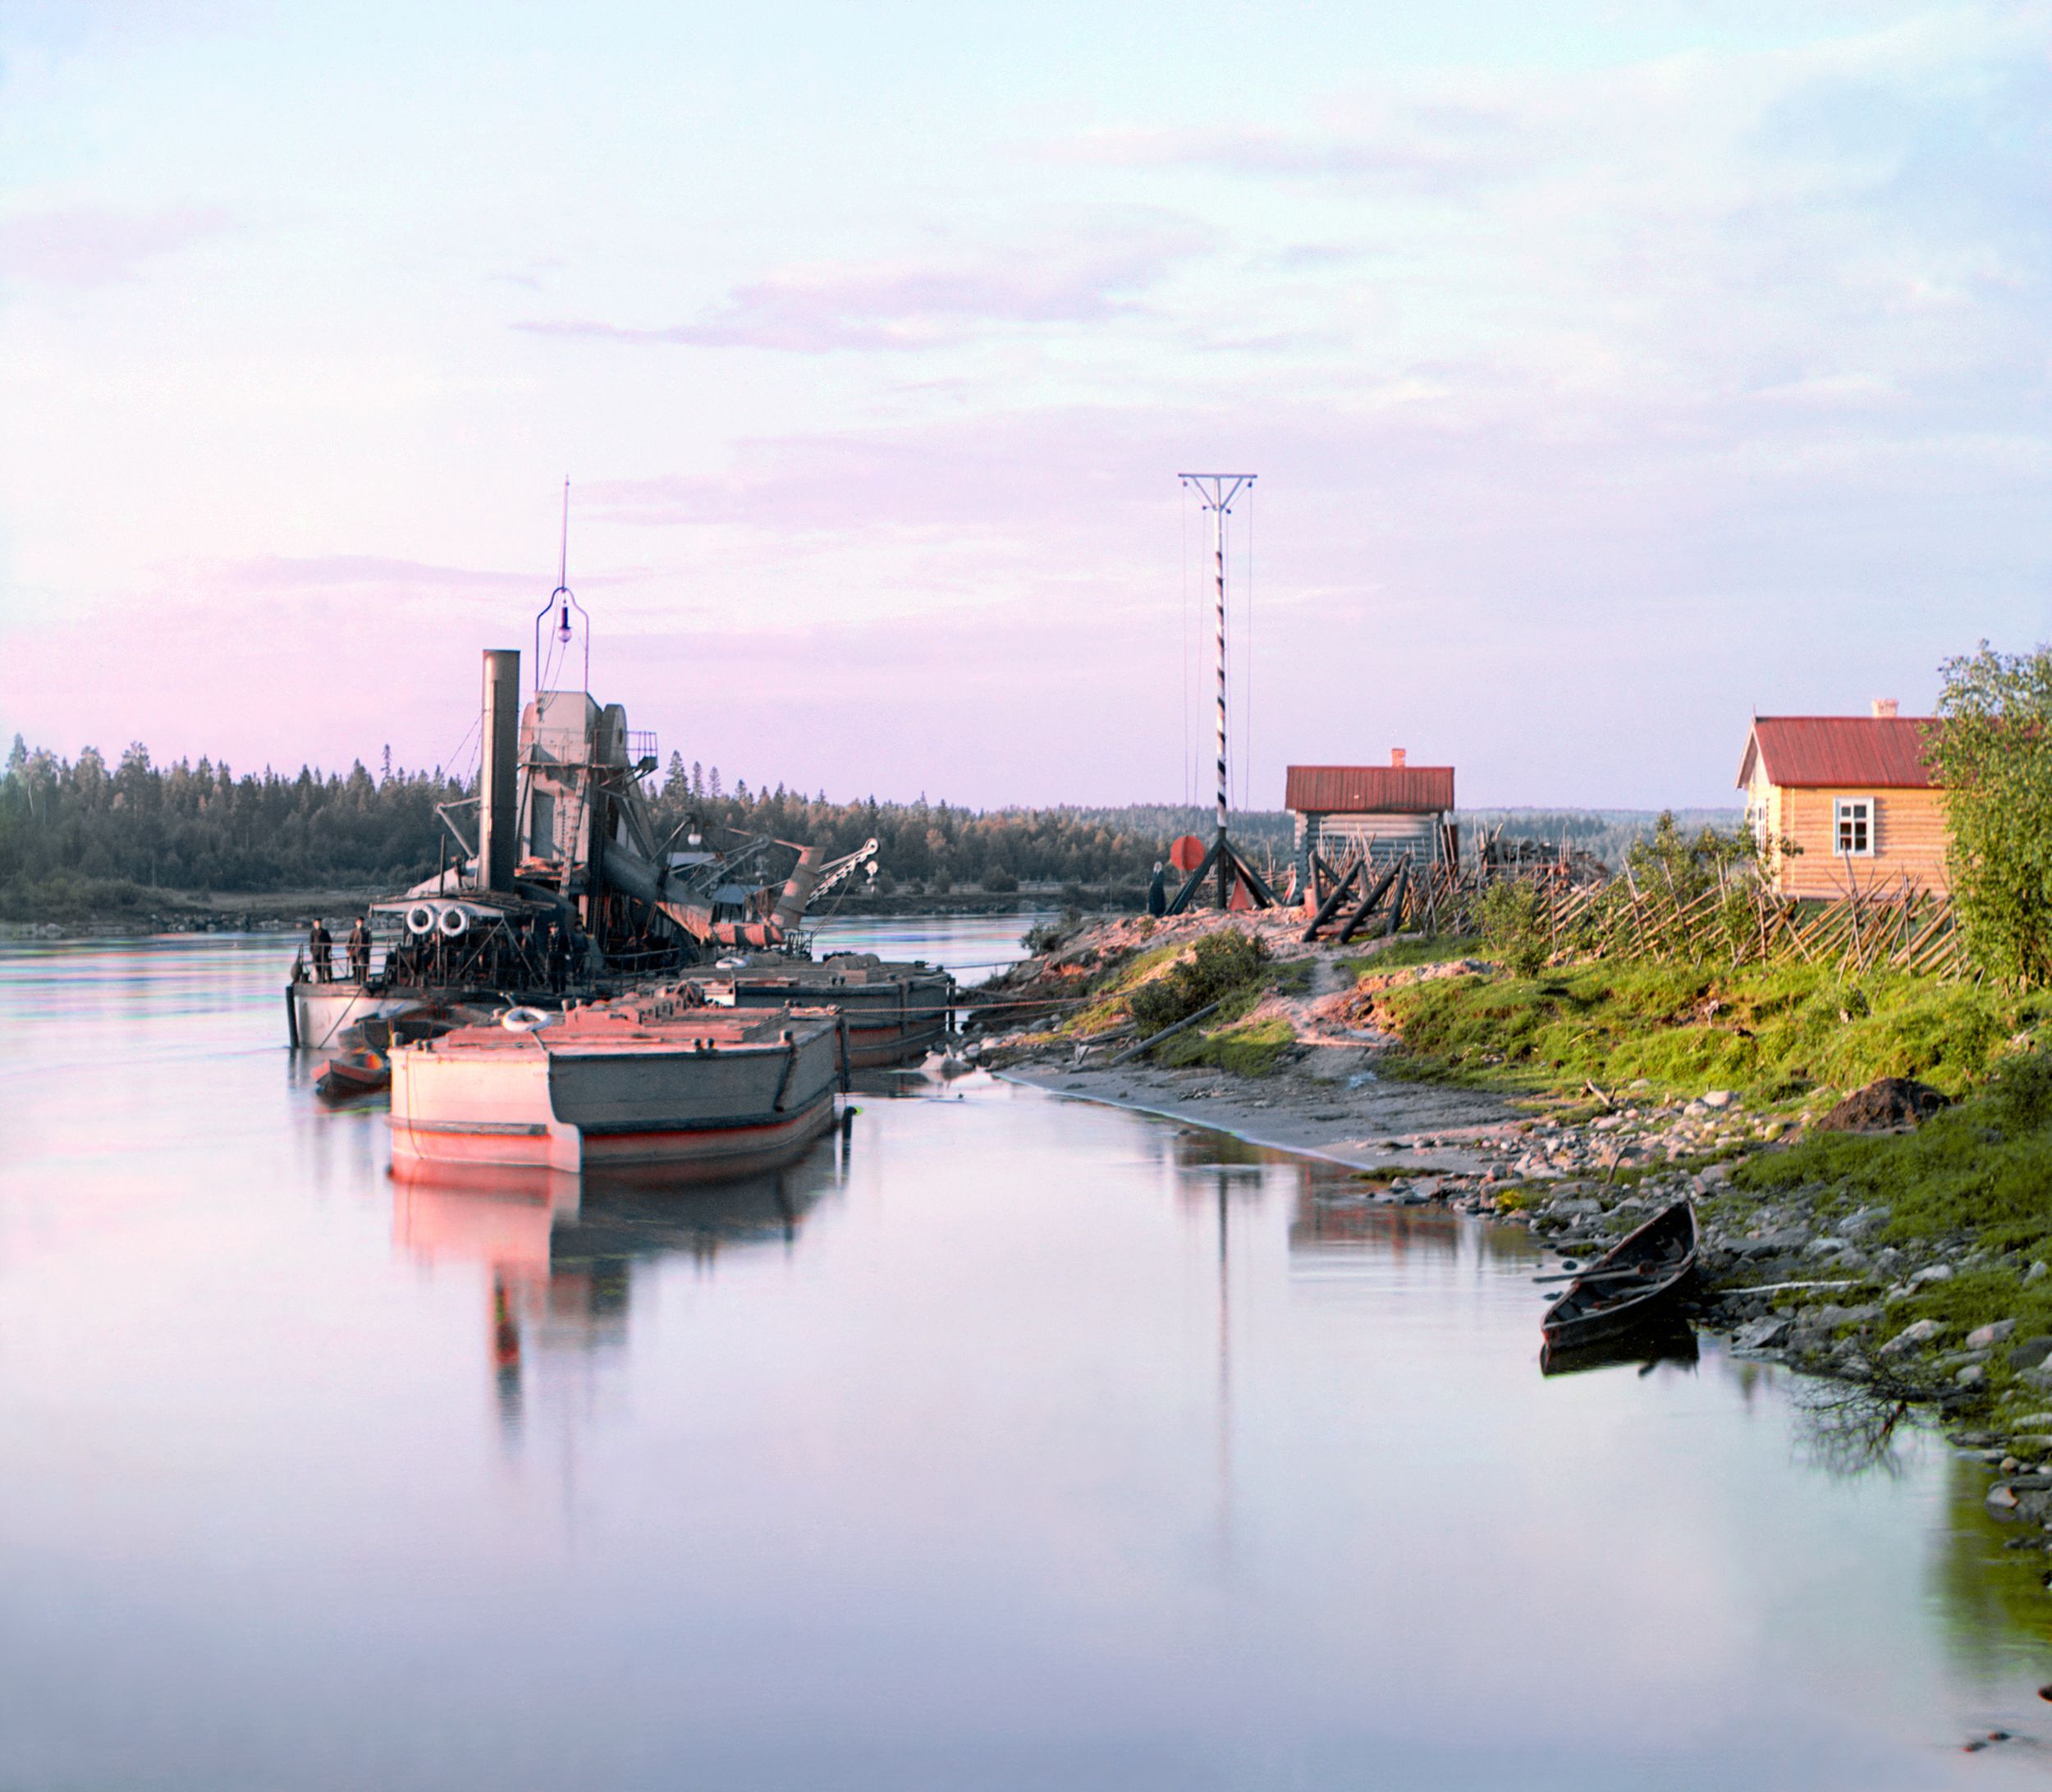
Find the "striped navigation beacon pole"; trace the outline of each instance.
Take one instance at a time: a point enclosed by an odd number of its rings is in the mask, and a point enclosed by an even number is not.
[[[1167,907],[1167,914],[1178,914],[1188,909],[1211,873],[1216,872],[1219,906],[1223,910],[1230,908],[1234,883],[1238,880],[1257,909],[1277,905],[1274,892],[1232,844],[1228,831],[1228,795],[1226,632],[1226,522],[1235,499],[1255,483],[1255,474],[1183,474],[1179,476],[1184,488],[1193,490],[1213,520],[1216,660],[1216,816],[1215,836],[1207,853]]]

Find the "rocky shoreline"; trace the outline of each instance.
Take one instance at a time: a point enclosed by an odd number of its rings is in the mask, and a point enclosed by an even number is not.
[[[1073,1019],[1120,962],[1216,928],[1216,917],[1192,917],[1155,928],[1121,921],[1080,929],[979,992],[989,1003],[969,1031],[968,1060],[1057,1095],[1125,1106],[1353,1168],[1362,1203],[1441,1207],[1526,1229],[1561,1269],[1583,1266],[1670,1203],[1686,1197],[1696,1204],[1703,1240],[1694,1322],[1728,1338],[1732,1352],[1837,1381],[1868,1401],[1937,1417],[1955,1445],[1988,1464],[1990,1514],[2031,1523],[2011,1547],[2052,1547],[2052,1329],[2004,1316],[1964,1329],[1919,1310],[1925,1297],[2000,1257],[1970,1235],[1890,1241],[1887,1205],[1839,1212],[1825,1187],[1752,1189],[1738,1171],[1821,1126],[1908,1128],[1922,1115],[1869,1095],[1841,1104],[1851,1117],[1798,1102],[1754,1105],[1732,1089],[1658,1092],[1646,1083],[1573,1097],[1514,1095],[1394,1077],[1402,1041],[1377,1024],[1376,995],[1419,977],[1501,974],[1473,957],[1376,974],[1376,946],[1300,946],[1296,916],[1234,918],[1269,940],[1281,992],[1264,997],[1242,1025],[1280,1014],[1295,1037],[1263,1075],[1113,1061],[1137,1042],[1132,1027],[1080,1037]],[[2052,1273],[2034,1259],[2027,1281]]]

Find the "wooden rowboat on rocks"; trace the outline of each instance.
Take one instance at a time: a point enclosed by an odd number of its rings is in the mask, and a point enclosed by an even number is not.
[[[1541,1327],[1549,1351],[1576,1350],[1624,1336],[1672,1318],[1674,1301],[1695,1276],[1700,1241],[1698,1223],[1692,1203],[1677,1201],[1626,1236],[1601,1258],[1574,1274],[1564,1293],[1546,1310]]]

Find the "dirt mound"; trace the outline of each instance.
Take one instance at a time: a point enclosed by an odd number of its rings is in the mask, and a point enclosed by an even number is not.
[[[1948,1103],[1948,1098],[1931,1086],[1907,1078],[1884,1078],[1845,1097],[1816,1123],[1820,1129],[1859,1133],[1900,1130],[1915,1126]]]

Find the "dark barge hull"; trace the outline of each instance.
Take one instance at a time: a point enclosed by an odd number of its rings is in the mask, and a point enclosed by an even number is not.
[[[699,984],[716,1002],[730,996],[739,1010],[824,1003],[839,1009],[846,1021],[851,1069],[882,1068],[917,1061],[946,1042],[956,991],[950,974],[929,965],[883,962],[871,955],[840,955],[817,963],[791,960],[744,967],[687,972],[685,980]]]

